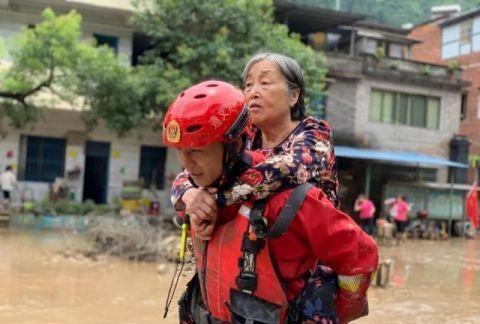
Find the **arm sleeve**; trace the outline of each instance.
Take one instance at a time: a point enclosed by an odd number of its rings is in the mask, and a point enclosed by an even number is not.
[[[336,171],[334,165],[335,159],[328,125],[322,122],[314,121],[308,123],[303,131],[295,136],[290,146],[289,150],[269,158],[247,170],[234,184],[231,189],[224,193],[225,199],[230,203],[237,203],[247,199],[251,194],[253,199],[259,199],[268,197],[274,194],[280,189],[285,189],[308,181],[319,174],[330,178],[331,173]]]
[[[315,255],[322,263],[332,268],[339,276],[339,290],[336,305],[340,323],[347,323],[368,313],[367,291],[372,277],[378,266],[378,249],[374,240],[360,229],[349,216],[336,209],[325,199],[321,199],[316,203],[306,204],[309,209],[300,214],[309,244]]]
[[[375,271],[378,263],[378,249],[375,241],[360,228],[349,216],[337,209],[324,197],[318,200],[314,198],[309,194],[306,199],[311,200],[311,203],[302,205],[302,211],[299,215],[305,231],[310,246],[316,257],[324,264],[330,267],[339,275],[350,276],[362,274],[369,274]]]
[[[187,171],[183,171],[177,176],[173,182],[171,190],[171,194],[170,198],[173,205],[177,211],[182,211],[185,207],[181,201],[181,198],[186,191],[191,188],[195,186],[191,183],[189,179],[189,175]]]

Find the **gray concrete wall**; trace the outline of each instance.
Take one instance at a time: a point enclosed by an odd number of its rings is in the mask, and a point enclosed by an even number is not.
[[[326,113],[326,118],[333,130],[334,140],[337,138],[340,140],[352,136],[354,132],[354,126],[359,103],[359,99],[357,95],[359,82],[355,81],[350,81],[338,80],[330,85],[327,91],[328,95]]]
[[[449,159],[449,142],[453,136],[459,132],[461,96],[460,92],[452,90],[433,89],[428,87],[414,86],[382,80],[375,80],[370,77],[356,81],[337,80],[328,88],[327,115],[327,120],[332,126],[335,143],[349,144],[349,142],[354,142],[358,145],[377,149],[392,150],[401,150],[417,152]],[[370,103],[370,94],[372,88],[439,97],[440,101],[440,124],[438,130],[369,121]],[[447,168],[438,168],[437,178],[439,182],[446,182],[448,175]]]
[[[419,152],[448,158],[449,154],[449,141],[459,130],[461,96],[460,92],[454,91],[428,88],[428,87],[411,86],[404,84],[393,83],[383,80],[364,79],[366,80],[359,85],[358,94],[358,110],[356,116],[354,130],[356,136],[362,138],[369,147],[381,149],[404,150]],[[375,122],[369,121],[370,101],[370,94],[372,88],[403,92],[422,95],[440,97],[440,122],[439,129],[437,130],[401,125],[396,125],[385,123]]]

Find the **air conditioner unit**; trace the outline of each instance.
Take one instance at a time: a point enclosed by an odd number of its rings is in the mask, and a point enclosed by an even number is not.
[[[445,17],[449,17],[460,13],[461,11],[461,6],[457,4],[453,4],[455,5],[445,5],[435,6],[431,7],[431,18],[434,19]]]

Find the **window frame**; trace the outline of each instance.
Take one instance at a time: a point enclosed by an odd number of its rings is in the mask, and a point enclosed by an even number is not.
[[[67,146],[66,139],[53,137],[32,135],[21,135],[20,141],[20,152],[19,171],[18,178],[22,181],[51,183],[58,177],[65,177],[66,157],[66,152]],[[55,158],[59,159],[53,162],[50,160],[52,153],[45,151],[47,150],[46,145],[57,145],[58,143],[61,147],[55,148],[60,150],[60,154]],[[28,155],[34,150],[31,145],[33,140],[40,140],[39,148],[37,146],[38,155],[34,163],[32,156]],[[57,164],[57,172],[47,171],[52,164]],[[36,174],[29,173],[29,169],[33,168],[37,170]],[[53,173],[57,173],[54,176]]]
[[[421,94],[410,93],[378,88],[371,88],[370,93],[369,120],[370,122],[395,125],[399,125],[432,130],[440,131],[441,121],[441,97],[433,96],[429,96]],[[418,97],[418,99],[422,99],[424,103],[423,108],[424,109],[422,121],[422,126],[417,125],[413,125],[414,120],[413,111],[414,97]],[[384,114],[390,110],[386,105],[386,99],[387,95],[393,96],[391,109],[392,119],[388,120]],[[430,121],[432,120],[428,113],[433,110],[437,110],[435,128],[430,127]],[[378,96],[375,100],[381,103],[379,112],[375,111],[376,115],[372,113],[374,96]],[[406,107],[402,106],[401,104],[402,96],[406,103]],[[436,109],[433,109],[432,102],[437,102]],[[405,112],[405,116],[401,116],[402,112]],[[378,118],[374,119],[375,118],[378,114]],[[380,94],[380,100],[378,97]]]
[[[456,24],[442,28],[441,47],[441,55],[442,59],[450,59],[456,57],[473,53],[480,51],[480,16],[477,17],[466,19]],[[446,35],[447,37],[446,31],[453,30],[457,27],[459,32],[455,31],[456,36],[451,38],[449,37],[445,42]],[[451,50],[455,49],[454,54],[452,55],[446,55],[445,50],[446,47],[450,47]],[[478,48],[474,46],[477,44]]]
[[[97,46],[103,46],[103,45],[107,46],[113,50],[116,55],[118,55],[119,50],[120,38],[117,36],[98,33],[93,33],[93,36],[97,43]],[[110,42],[111,41],[115,40],[114,45]]]
[[[159,167],[160,173],[160,177],[156,181],[155,186],[157,190],[165,190],[165,173],[167,158],[167,152],[168,152],[166,147],[159,146],[141,145],[139,155],[139,166],[138,177],[143,178],[144,182],[144,188],[150,188],[152,179],[149,179],[149,177],[145,177],[143,173],[144,169],[143,163],[147,163],[144,159],[144,155],[150,154],[149,159],[151,160],[152,158],[151,152],[158,150],[162,151],[161,159]],[[149,160],[148,164],[152,164]],[[150,173],[153,171],[150,169]]]

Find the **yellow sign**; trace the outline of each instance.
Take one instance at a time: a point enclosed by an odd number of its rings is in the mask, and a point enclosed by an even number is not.
[[[112,159],[116,159],[120,158],[121,154],[121,152],[117,149],[113,150],[112,149],[111,155]]]
[[[70,151],[69,149],[68,155],[70,158],[75,159],[78,155],[78,151],[75,149],[71,149]]]
[[[180,128],[179,124],[174,120],[171,120],[167,126],[166,131],[166,137],[169,142],[174,143],[178,143],[180,140],[181,135]]]

